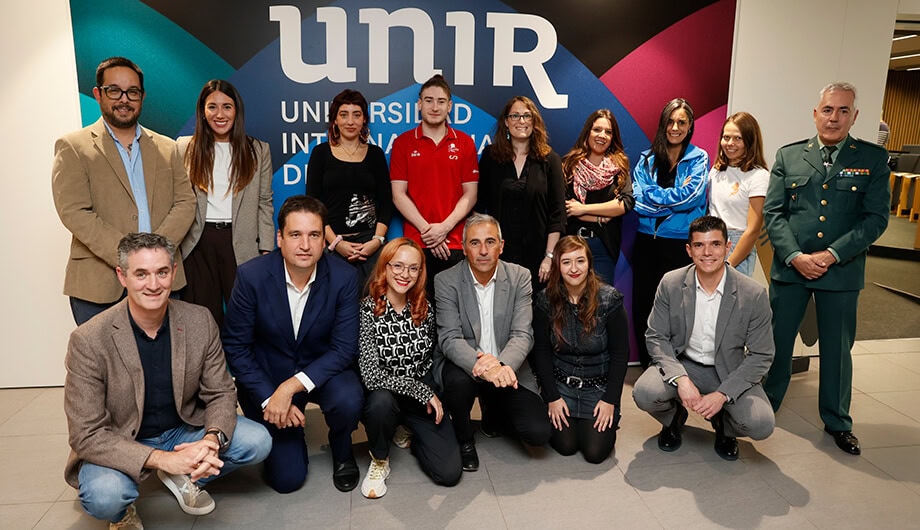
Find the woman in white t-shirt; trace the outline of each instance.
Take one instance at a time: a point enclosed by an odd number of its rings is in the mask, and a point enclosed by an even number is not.
[[[747,112],[738,112],[729,117],[723,125],[718,156],[709,175],[710,187],[709,208],[710,214],[723,219],[727,226],[732,247],[728,262],[739,271],[749,276],[753,274],[756,258],[756,242],[763,225],[763,206],[768,184],[769,174],[763,154],[763,146],[761,130],[755,118]]]

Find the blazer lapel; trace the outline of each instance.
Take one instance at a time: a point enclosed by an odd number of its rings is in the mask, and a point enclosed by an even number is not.
[[[269,281],[258,288],[265,290],[265,299],[269,301],[269,305],[274,321],[279,325],[281,335],[292,345],[296,343],[287,291],[287,287],[284,266],[284,261],[280,251],[276,251],[269,266]]]
[[[731,315],[735,308],[737,296],[737,285],[727,265],[724,272],[726,275],[726,280],[723,294],[719,309],[716,326],[714,346],[715,352],[719,352],[722,339],[723,339]]]
[[[317,262],[316,278],[311,286],[306,305],[304,309],[300,324],[300,328],[297,332],[296,344],[299,346],[324,308],[330,286],[329,268],[326,255]]]
[[[185,325],[178,310],[172,310],[175,304],[170,301],[168,310],[169,322],[169,328],[171,348],[171,359],[174,399],[178,411],[181,410],[182,404],[184,399],[183,395],[186,367],[187,346]]]
[[[142,128],[140,137],[138,141],[141,152],[145,185],[148,204],[150,208],[154,204],[155,182],[158,160],[159,158],[156,152],[156,146],[150,136],[148,131]]]
[[[131,185],[120,154],[101,117],[96,123],[92,130],[94,146],[101,152],[125,189],[130,197],[134,200]]]
[[[473,282],[472,274],[470,272],[468,263],[464,260],[460,271],[460,281],[461,295],[468,303],[465,304],[466,316],[472,328],[477,348],[480,346],[482,332],[481,327],[480,316],[478,308],[478,297]]]
[[[691,266],[688,270],[682,286],[682,301],[684,312],[685,332],[681,346],[685,349],[692,333],[695,320],[695,307],[696,289],[695,266]]]
[[[140,359],[134,332],[129,320],[127,301],[120,302],[121,313],[118,318],[114,320],[113,325],[112,337],[116,350],[133,382],[138,418],[143,418],[143,412],[145,388],[143,369]]]
[[[804,150],[804,158],[819,174],[823,175],[827,172],[823,164],[823,158],[816,137],[809,141]]]
[[[493,328],[495,335],[496,347],[501,350],[507,343],[509,338],[507,334],[511,326],[511,320],[513,316],[513,307],[507,307],[511,301],[510,290],[510,285],[505,264],[500,261],[497,269],[494,293],[493,306]]]

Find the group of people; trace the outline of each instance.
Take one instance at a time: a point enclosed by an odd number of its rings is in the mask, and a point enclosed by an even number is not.
[[[264,462],[265,479],[276,492],[289,493],[303,486],[308,470],[304,407],[315,402],[328,424],[334,487],[376,498],[386,494],[391,443],[410,448],[424,471],[438,485],[451,486],[479,467],[471,410],[479,397],[482,436],[503,435],[599,463],[614,451],[628,358],[630,324],[623,294],[612,286],[620,259],[623,216],[635,210],[639,221],[633,253],[633,327],[644,372],[634,386],[634,401],[663,425],[657,443],[662,451],[676,451],[690,410],[713,423],[716,453],[728,460],[738,459],[737,437],[767,438],[790,380],[793,343],[809,297],[817,301],[821,362],[820,412],[828,431],[845,452],[860,454],[848,412],[857,297],[864,278],[865,250],[886,226],[888,197],[885,151],[848,135],[857,114],[855,87],[840,83],[826,86],[814,114],[818,136],[780,149],[771,175],[766,169],[760,128],[750,113],[735,113],[723,125],[718,156],[711,170],[707,153],[692,144],[694,112],[685,99],[673,99],[662,110],[656,137],[631,171],[615,117],[603,108],[589,115],[573,148],[561,157],[552,150],[538,107],[523,95],[510,99],[499,117],[493,142],[478,159],[472,138],[448,124],[452,91],[440,74],[422,84],[417,105],[421,123],[395,139],[388,164],[381,148],[370,144],[368,103],[358,91],[344,90],[330,103],[328,141],[313,149],[304,193],[285,200],[274,228],[269,145],[245,134],[243,99],[228,81],[208,81],[197,100],[195,133],[174,141],[137,125],[145,94],[142,71],[129,59],[114,57],[98,65],[94,93],[102,114],[100,121],[57,140],[52,180],[55,206],[73,236],[64,287],[77,323],[66,354],[65,403],[72,451],[65,474],[89,514],[122,527],[141,527],[134,505],[138,483],[155,471],[186,513],[201,515],[214,510],[214,501],[200,486],[243,465]],[[775,249],[769,293],[750,277],[764,220]],[[372,462],[362,482],[350,440],[360,421],[365,427]],[[395,207],[404,220],[405,237],[385,240]]]

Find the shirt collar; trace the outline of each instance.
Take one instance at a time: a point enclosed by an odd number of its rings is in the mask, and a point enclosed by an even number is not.
[[[466,263],[472,279],[475,286],[482,288],[487,288],[496,281],[498,268],[497,266],[492,276],[488,282],[484,285],[481,285],[476,278],[468,261]]]
[[[111,128],[109,124],[104,120],[102,120],[105,127],[110,135],[116,143],[120,143]],[[140,125],[136,123],[135,128],[135,135],[134,139],[136,142],[140,138],[142,130]]]
[[[285,275],[285,280],[287,285],[291,287],[299,293],[305,292],[314,282],[316,278],[317,271],[319,263],[317,263],[314,267],[310,277],[308,281],[303,290],[299,290],[294,283],[291,278],[287,268],[286,264],[283,263],[283,267]]]
[[[719,283],[717,286],[714,294],[723,295],[727,276],[728,275],[727,270],[728,265],[726,264],[725,268],[723,269],[723,273]],[[696,273],[694,273],[694,277],[695,281],[696,289],[705,292],[705,290],[700,286],[699,279]],[[707,292],[707,296],[710,296]]]

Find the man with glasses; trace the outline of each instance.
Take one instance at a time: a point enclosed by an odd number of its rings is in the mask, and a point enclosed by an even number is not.
[[[52,171],[52,191],[56,209],[64,225],[72,234],[70,257],[67,265],[63,293],[69,296],[73,315],[78,326],[124,297],[124,289],[116,277],[117,256],[116,249],[121,238],[131,232],[153,232],[164,236],[176,245],[181,241],[191,225],[195,210],[195,198],[182,161],[173,140],[137,125],[145,95],[142,70],[130,60],[122,57],[111,57],[98,65],[93,93],[103,116],[93,124],[64,136],[55,142],[55,156]],[[177,260],[178,267],[173,289],[184,288],[185,280],[181,260]]]
[[[465,260],[436,276],[436,310],[440,350],[435,351],[432,370],[436,381],[443,389],[443,405],[450,416],[460,448],[463,471],[477,471],[479,464],[469,413],[478,394],[483,413],[482,434],[488,437],[499,436],[504,428],[528,445],[541,446],[549,441],[551,430],[546,407],[538,392],[537,381],[526,358],[533,347],[531,295],[532,291],[530,272],[524,267],[499,260],[503,245],[499,223],[493,216],[475,213],[466,220],[462,235]]]
[[[476,204],[478,184],[478,164],[475,144],[468,135],[449,126],[447,122],[452,106],[450,87],[441,75],[435,75],[422,85],[417,106],[421,119],[419,126],[400,135],[394,142],[390,159],[390,173],[393,201],[406,222],[404,226],[405,236],[413,240],[425,249],[428,290],[434,288],[434,275],[463,260],[461,235],[464,219]]]

